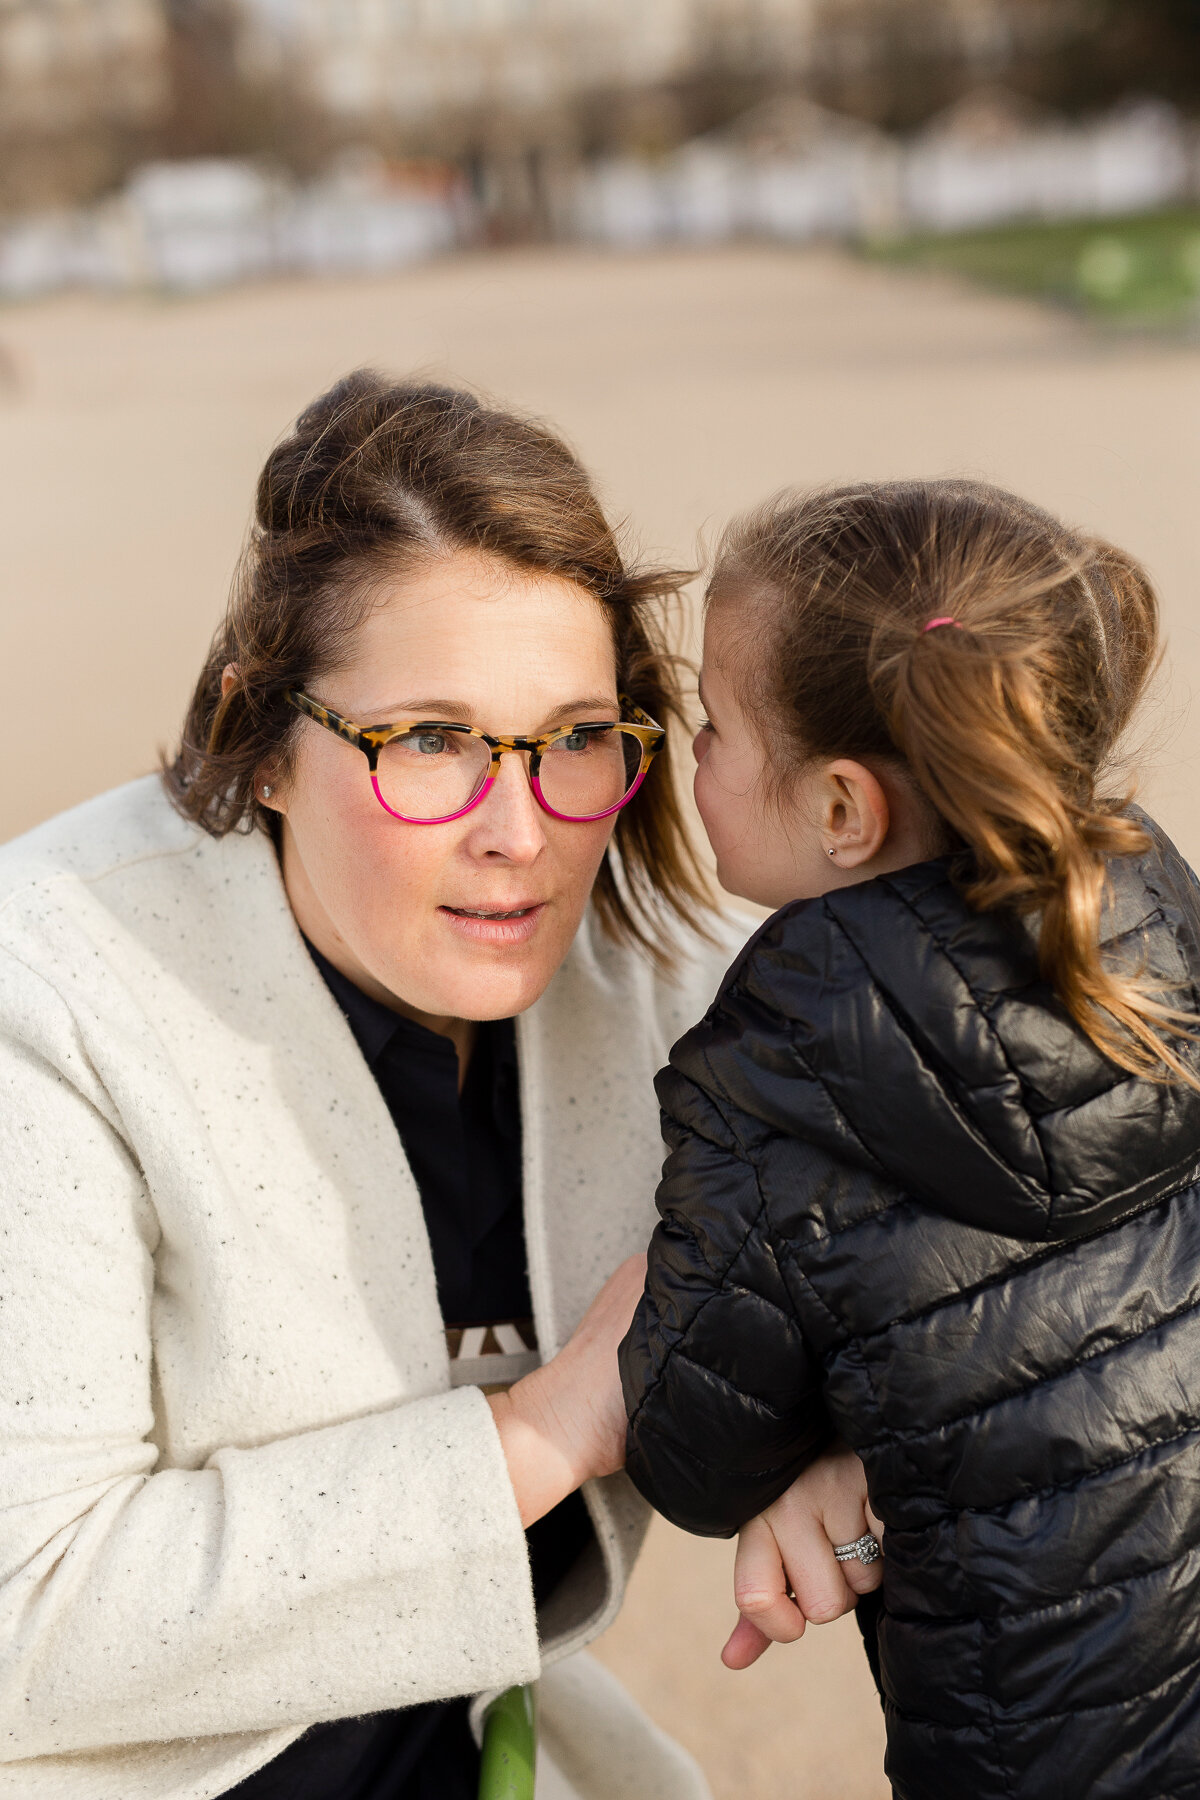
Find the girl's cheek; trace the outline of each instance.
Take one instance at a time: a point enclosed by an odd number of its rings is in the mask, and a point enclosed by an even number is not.
[[[714,783],[712,763],[706,754],[698,763],[693,785],[695,801],[706,831],[711,839],[720,824],[720,788]]]
[[[702,728],[694,737],[692,745],[693,755],[697,764],[701,764],[708,754],[711,746],[711,733]]]

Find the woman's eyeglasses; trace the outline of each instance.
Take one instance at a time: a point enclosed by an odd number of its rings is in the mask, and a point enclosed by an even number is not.
[[[403,822],[436,824],[454,821],[483,801],[500,772],[500,756],[513,751],[528,755],[529,784],[541,808],[553,817],[572,822],[590,822],[614,814],[634,797],[665,737],[665,730],[623,696],[622,704],[632,717],[615,722],[590,722],[569,726],[536,738],[497,737],[458,722],[428,721],[361,727],[345,719],[302,692],[293,689],[285,697],[297,710],[358,748],[366,756],[376,797],[387,812]]]

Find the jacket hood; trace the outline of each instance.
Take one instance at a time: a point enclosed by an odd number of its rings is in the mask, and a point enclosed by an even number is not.
[[[888,1176],[916,1198],[945,1214],[1007,1235],[1050,1240],[1082,1236],[1176,1189],[1200,1169],[1200,1094],[1179,1081],[1164,1085],[1130,1075],[1103,1058],[1038,974],[1035,932],[1010,914],[972,912],[951,877],[951,859],[942,859],[784,908],[767,922],[729,975],[700,1045],[708,1080],[715,1075],[734,1105]],[[1175,1004],[1200,1016],[1200,887],[1177,851],[1149,820],[1152,847],[1141,859],[1114,859],[1101,939],[1108,951],[1174,991]],[[1187,1053],[1200,1070],[1200,1044]]]

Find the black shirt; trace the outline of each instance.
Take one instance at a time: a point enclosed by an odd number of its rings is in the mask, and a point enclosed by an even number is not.
[[[433,1256],[441,1314],[447,1328],[525,1318],[531,1313],[522,1217],[521,1131],[515,1035],[512,1020],[481,1023],[461,1094],[458,1089],[458,1055],[454,1043],[367,997],[315,952],[313,958],[348,1020],[396,1124],[420,1195]]]
[[[531,1309],[524,1238],[519,1077],[513,1021],[481,1023],[461,1094],[455,1044],[365,995],[310,945],[313,960],[349,1023],[399,1132],[420,1196],[432,1251],[441,1314],[454,1339],[458,1328],[529,1319]],[[455,1699],[318,1725],[231,1791],[226,1800],[476,1800],[480,1760],[467,1724],[467,1699]],[[535,1598],[540,1606],[568,1572],[588,1542],[591,1530],[582,1500],[576,1493],[529,1529],[528,1537]]]

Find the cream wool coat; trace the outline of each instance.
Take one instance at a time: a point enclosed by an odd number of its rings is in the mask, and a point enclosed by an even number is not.
[[[545,1789],[608,1800],[693,1800],[707,1792],[697,1770],[579,1650],[614,1618],[648,1513],[622,1474],[585,1489],[597,1542],[536,1629],[523,1532],[489,1408],[479,1391],[451,1387],[421,1202],[387,1109],[342,1017],[306,954],[263,835],[211,840],[175,816],[153,778],[85,804],[0,851],[0,1792],[19,1800],[209,1800],[276,1755],[310,1723],[531,1680],[543,1669],[543,1738],[557,1765]],[[561,1347],[606,1275],[648,1239],[662,1149],[651,1079],[673,1039],[703,1012],[740,940],[734,925],[718,950],[694,948],[675,987],[585,923],[563,968],[517,1029],[524,1119],[528,1252],[537,1329],[546,1356]]]

